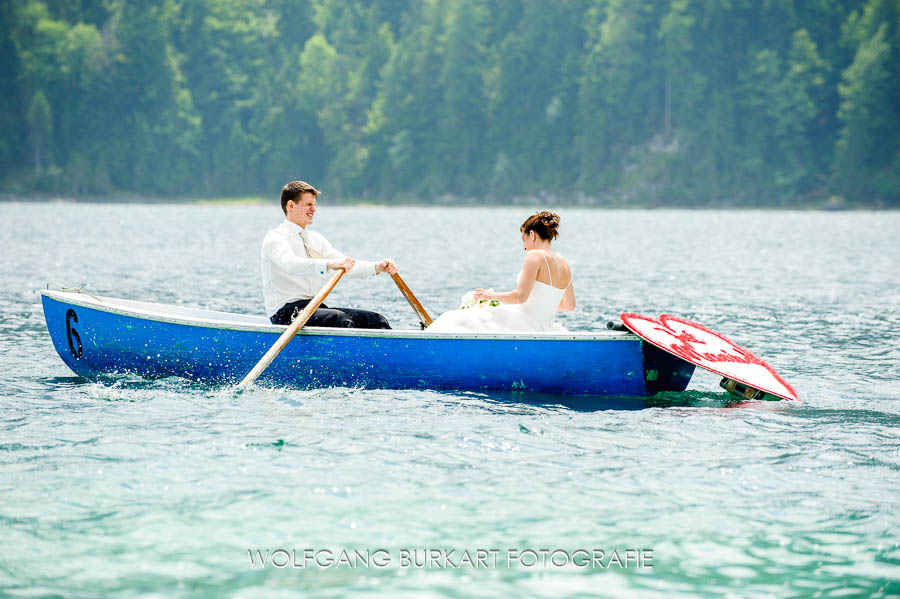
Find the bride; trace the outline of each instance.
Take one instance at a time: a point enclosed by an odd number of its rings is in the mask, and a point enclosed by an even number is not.
[[[430,332],[470,332],[477,331],[496,332],[519,331],[566,331],[561,325],[553,321],[556,312],[572,310],[575,305],[571,268],[565,258],[551,249],[551,243],[558,235],[560,216],[547,210],[530,216],[520,227],[522,241],[526,256],[514,290],[503,293],[498,293],[480,288],[473,291],[474,305],[442,314],[426,330]]]

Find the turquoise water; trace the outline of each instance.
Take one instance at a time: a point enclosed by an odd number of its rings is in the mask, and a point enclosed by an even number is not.
[[[863,213],[563,210],[559,250],[572,261],[579,308],[560,319],[571,330],[598,327],[622,311],[678,314],[723,332],[770,362],[798,391],[802,402],[731,402],[711,373],[697,372],[686,393],[645,399],[618,398],[561,403],[561,398],[410,391],[252,389],[244,393],[175,379],[152,381],[124,377],[104,386],[73,377],[50,346],[36,290],[53,281],[111,296],[259,313],[258,245],[265,230],[279,221],[278,207],[0,202],[0,510],[0,597],[444,597],[899,596],[900,592],[900,213]],[[517,227],[531,209],[327,207],[323,202],[317,224],[336,246],[358,257],[394,257],[410,287],[433,314],[453,307],[472,286],[512,287],[522,256]],[[377,308],[397,327],[414,327],[415,317],[389,278],[340,282],[332,303]],[[387,567],[357,563],[302,568],[304,550],[386,555]],[[605,552],[593,567],[528,565],[529,549],[573,557],[577,549]],[[421,558],[425,550],[452,551],[449,567],[404,565],[403,550]],[[251,565],[250,550],[295,552],[286,567]],[[466,550],[474,562],[480,548],[497,562],[458,563]]]

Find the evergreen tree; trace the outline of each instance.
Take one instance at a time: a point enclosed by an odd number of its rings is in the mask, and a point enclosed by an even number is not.
[[[31,142],[34,154],[34,173],[39,176],[42,172],[43,158],[48,146],[53,131],[51,110],[48,102],[42,91],[37,91],[32,97],[26,116],[26,120],[28,124]]]
[[[491,12],[487,0],[461,0],[447,4],[443,34],[439,40],[443,61],[439,75],[442,92],[441,101],[433,107],[437,121],[432,168],[432,180],[436,179],[444,182],[442,191],[462,195],[482,193],[486,170],[483,152],[486,126],[485,109],[486,105],[484,76],[481,69],[488,55],[487,41],[490,35]]]
[[[897,46],[900,24],[900,9],[894,1],[870,0],[861,16],[853,15],[846,29],[847,40],[859,43],[852,64],[844,70],[839,90],[841,98],[839,116],[842,126],[836,148],[833,184],[837,191],[854,200],[870,201],[874,199],[900,205],[900,99],[900,88],[896,74],[900,65],[900,51]]]

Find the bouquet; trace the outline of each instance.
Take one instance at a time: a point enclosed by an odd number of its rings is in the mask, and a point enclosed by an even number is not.
[[[500,302],[496,300],[492,300],[482,299],[476,302],[474,295],[474,291],[470,291],[461,297],[461,302],[460,309],[495,307],[500,305]],[[489,289],[485,291],[493,293],[493,289]]]

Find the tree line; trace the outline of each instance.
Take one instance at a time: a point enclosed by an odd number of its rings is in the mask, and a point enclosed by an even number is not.
[[[22,194],[208,196],[271,195],[286,181],[300,177],[326,190],[331,198],[391,202],[466,198],[502,202],[521,196],[548,196],[617,205],[807,205],[823,202],[900,206],[900,0],[161,0],[155,3],[120,0],[5,0],[0,9],[0,190]]]

